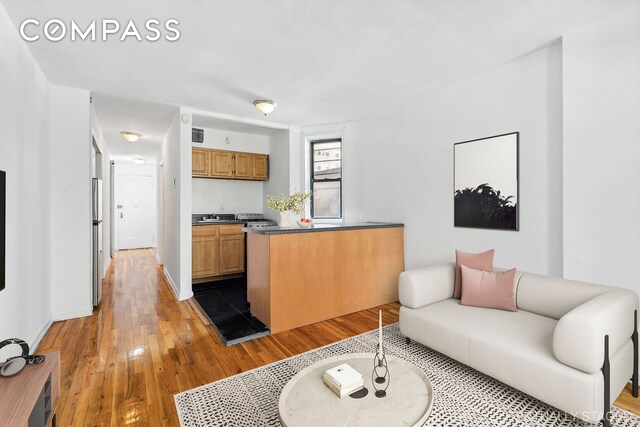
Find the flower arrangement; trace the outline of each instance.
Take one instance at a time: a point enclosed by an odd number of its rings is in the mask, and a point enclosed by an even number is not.
[[[295,214],[299,215],[303,212],[305,204],[312,194],[312,192],[310,191],[305,193],[301,192],[296,192],[288,197],[282,194],[277,198],[268,194],[267,199],[267,204],[269,208],[279,212],[291,211]]]

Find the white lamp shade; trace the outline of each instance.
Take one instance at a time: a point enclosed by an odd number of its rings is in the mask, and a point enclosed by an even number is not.
[[[262,114],[266,116],[268,114],[269,114],[274,111],[277,105],[276,103],[270,100],[256,100],[255,102],[254,100],[254,105]]]
[[[121,133],[122,137],[130,143],[132,143],[138,140],[142,135],[139,133],[133,132],[123,131],[119,133]]]

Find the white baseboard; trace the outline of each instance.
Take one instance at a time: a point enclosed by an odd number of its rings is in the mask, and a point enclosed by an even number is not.
[[[192,297],[193,297],[193,292],[191,290],[182,294],[181,294],[171,276],[165,268],[163,268],[164,275],[168,282],[176,300],[181,301],[186,300]]]
[[[159,254],[157,249],[156,247],[155,256],[157,261],[159,265],[162,265],[162,262],[161,262]]]
[[[28,342],[31,354],[32,353],[33,354],[36,350],[39,344],[44,336],[51,326],[53,321],[49,320],[43,325],[38,333],[33,339]]]
[[[91,316],[93,313],[93,308],[91,307],[88,309],[80,310],[72,312],[54,313],[52,317],[53,317],[53,321],[61,321],[66,320],[83,317]]]
[[[106,276],[112,261],[112,259],[113,258],[109,257],[103,272],[103,274],[102,278],[104,279]]]
[[[176,286],[175,283],[166,268],[163,268],[164,275],[167,281],[168,282],[176,300],[179,300],[179,291]]]

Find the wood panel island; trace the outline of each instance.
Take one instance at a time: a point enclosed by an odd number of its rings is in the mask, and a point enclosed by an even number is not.
[[[243,229],[247,234],[247,292],[252,314],[264,323],[275,333],[333,318],[398,300],[398,276],[404,269],[404,224],[380,223],[341,224],[315,224],[308,228],[257,227]]]

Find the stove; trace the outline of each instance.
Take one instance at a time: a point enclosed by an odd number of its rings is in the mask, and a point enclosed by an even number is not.
[[[262,227],[277,226],[276,222],[267,218],[264,218],[263,214],[253,213],[240,213],[236,215],[237,220],[242,221],[246,221],[246,227]]]

